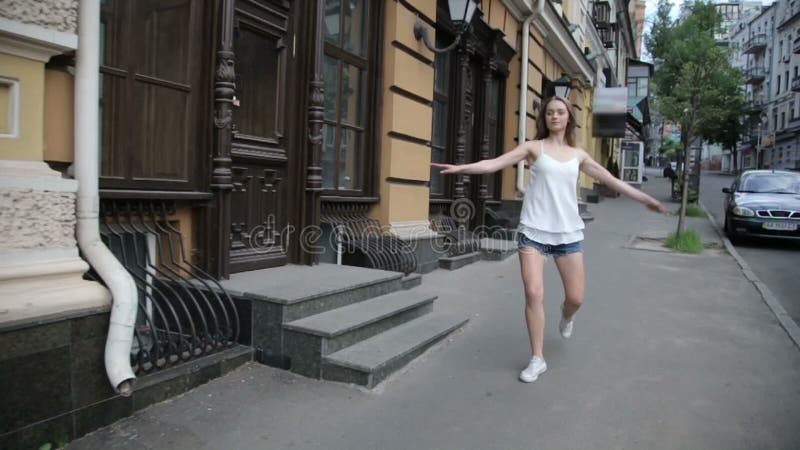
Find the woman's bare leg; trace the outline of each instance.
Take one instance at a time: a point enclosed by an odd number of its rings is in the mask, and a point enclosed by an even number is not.
[[[563,317],[570,321],[574,315],[582,305],[584,300],[585,286],[585,277],[583,253],[577,252],[571,254],[555,258],[555,262],[560,274],[563,283],[565,295],[563,311]]]
[[[524,247],[518,250],[525,295],[525,316],[533,355],[543,358],[543,340],[545,321],[543,302],[544,293],[543,278],[543,270],[545,258],[534,248]]]

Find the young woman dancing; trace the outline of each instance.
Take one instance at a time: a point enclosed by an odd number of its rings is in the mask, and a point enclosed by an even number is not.
[[[589,156],[583,149],[576,147],[574,135],[575,121],[572,106],[568,100],[553,96],[544,102],[543,111],[536,120],[537,132],[536,140],[522,143],[512,150],[496,158],[463,165],[431,163],[433,167],[440,168],[442,174],[475,174],[492,173],[514,165],[525,158],[530,163],[531,177],[524,196],[518,232],[518,247],[525,298],[525,315],[533,358],[518,376],[521,381],[531,383],[548,368],[543,356],[543,342],[545,319],[543,304],[544,291],[543,280],[543,269],[546,256],[553,256],[561,278],[565,292],[559,329],[563,338],[569,338],[573,332],[574,316],[584,302],[585,280],[582,242],[584,224],[579,214],[576,192],[579,170],[620,193],[640,202],[654,212],[665,213],[665,208],[659,201],[619,180]]]

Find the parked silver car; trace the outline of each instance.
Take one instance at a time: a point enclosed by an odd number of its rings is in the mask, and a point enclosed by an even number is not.
[[[728,194],[725,199],[725,232],[733,242],[746,236],[773,238],[800,239],[800,173],[775,170],[751,170],[744,172],[735,179],[730,188],[723,188],[723,192]]]

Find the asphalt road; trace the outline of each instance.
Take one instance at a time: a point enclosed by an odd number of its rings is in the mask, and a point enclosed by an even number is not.
[[[736,249],[756,274],[769,288],[780,301],[789,314],[796,322],[800,323],[800,271],[800,242],[795,241],[764,239],[751,239],[736,245]],[[734,176],[720,174],[712,172],[703,172],[701,176],[700,197],[701,201],[712,213],[718,224],[722,224],[724,220],[724,195],[721,188],[730,186]]]

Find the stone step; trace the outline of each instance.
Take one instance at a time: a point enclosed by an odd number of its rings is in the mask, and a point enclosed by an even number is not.
[[[593,221],[595,217],[591,213],[588,208],[588,203],[579,201],[578,203],[579,209],[579,214],[582,220],[586,223]]]
[[[481,246],[482,260],[501,261],[513,255],[517,252],[517,245],[515,241],[497,239],[483,238],[481,241]]]
[[[427,349],[466,323],[469,319],[463,314],[457,315],[438,313],[431,313],[389,330],[360,343],[323,357],[322,378],[329,380],[357,384],[372,388],[388,377],[392,373],[404,366]]]
[[[446,270],[455,270],[477,261],[481,259],[482,254],[479,250],[475,252],[467,253],[459,256],[439,258],[439,267]]]
[[[405,276],[401,279],[402,289],[410,289],[421,285],[422,281],[422,274],[418,273],[412,273]]]
[[[320,378],[320,358],[370,338],[380,333],[421,316],[431,311],[436,295],[425,293],[416,288],[396,292],[294,321],[284,325],[284,350],[291,360],[291,371],[310,377]]]
[[[331,264],[320,264],[313,266],[303,266],[295,265],[234,274],[222,284],[233,296],[261,304],[263,313],[284,323],[362,301],[402,289],[402,273]]]

